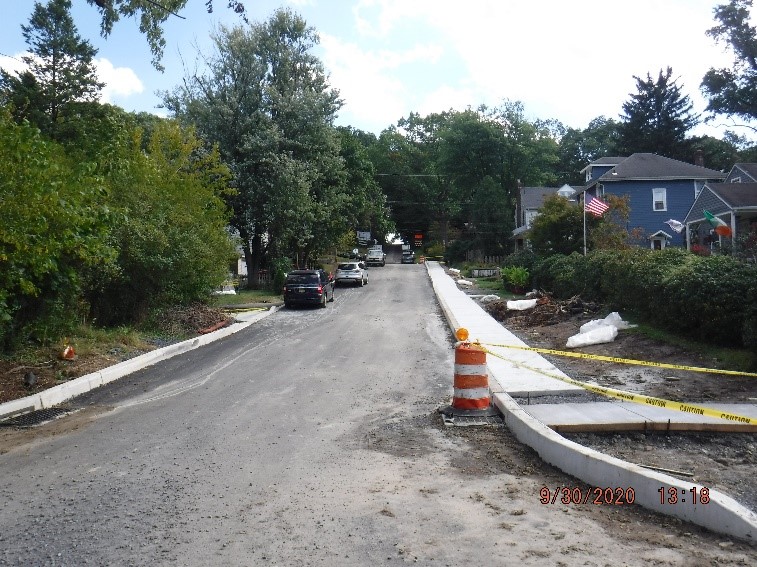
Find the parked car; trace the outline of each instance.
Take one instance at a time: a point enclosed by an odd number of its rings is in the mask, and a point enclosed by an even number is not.
[[[338,264],[335,276],[335,282],[337,285],[344,282],[349,282],[361,286],[368,284],[368,273],[364,263],[362,262],[353,261]]]
[[[401,263],[404,264],[414,264],[415,262],[415,255],[413,251],[411,250],[403,250],[401,259]]]
[[[317,305],[322,308],[326,308],[326,302],[334,300],[334,292],[335,282],[333,276],[320,269],[311,270],[293,270],[287,274],[283,288],[284,303],[286,307],[297,305]]]

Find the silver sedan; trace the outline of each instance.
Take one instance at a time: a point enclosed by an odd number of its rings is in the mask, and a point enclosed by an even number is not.
[[[335,281],[337,285],[344,282],[354,283],[356,285],[362,286],[368,284],[368,273],[364,263],[362,262],[353,261],[338,264],[335,276]]]

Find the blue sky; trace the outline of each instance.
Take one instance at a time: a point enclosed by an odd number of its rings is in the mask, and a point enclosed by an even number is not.
[[[555,119],[570,127],[583,128],[598,115],[617,118],[630,93],[636,93],[634,76],[656,75],[669,65],[700,113],[706,104],[699,91],[700,80],[710,67],[730,66],[731,56],[704,34],[714,24],[713,11],[719,0],[573,0],[454,0],[244,0],[250,20],[266,21],[279,6],[292,8],[317,30],[322,40],[316,52],[345,102],[337,123],[377,133],[412,112],[427,113],[485,105],[496,106],[506,99],[522,101],[528,118]],[[120,20],[107,40],[100,37],[98,13],[83,0],[73,0],[73,14],[80,34],[98,48],[98,69],[106,85],[104,99],[128,110],[162,113],[156,91],[169,90],[181,82],[185,67],[194,68],[198,48],[208,51],[210,32],[216,24],[242,24],[237,15],[226,8],[226,0],[215,0],[215,14],[206,14],[204,0],[191,0],[180,14],[187,19],[171,17],[165,27],[166,48],[163,63],[167,69],[163,74],[151,67],[151,53],[134,20]],[[13,68],[26,47],[19,26],[27,23],[33,7],[32,1],[0,0],[3,16],[0,25],[0,67]],[[721,136],[725,128],[700,126],[695,133]],[[735,128],[736,133],[747,134],[747,130]]]

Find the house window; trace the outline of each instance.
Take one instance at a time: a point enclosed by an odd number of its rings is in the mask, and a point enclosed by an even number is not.
[[[732,183],[742,183],[741,178],[742,177],[738,176],[733,178],[729,181]]]
[[[653,211],[667,211],[666,192],[666,188],[655,188],[652,190],[653,194]]]
[[[534,219],[538,216],[539,212],[530,210],[526,212],[526,219],[525,217],[526,224],[525,222],[526,227],[530,228]]]

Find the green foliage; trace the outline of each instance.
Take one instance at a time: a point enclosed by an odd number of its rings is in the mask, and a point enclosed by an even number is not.
[[[283,287],[286,277],[287,272],[292,268],[292,261],[289,257],[275,258],[271,263],[271,267],[273,279],[272,287],[274,291],[280,291]]]
[[[566,255],[583,250],[583,214],[581,208],[561,196],[555,194],[548,197],[544,202],[540,210],[540,214],[533,220],[529,233],[529,238],[534,251],[538,254],[544,256],[558,254]],[[588,222],[596,225],[596,221],[587,218]]]
[[[521,266],[509,266],[501,268],[501,275],[504,282],[510,285],[511,288],[515,291],[521,291],[528,286],[530,279],[529,270]]]
[[[717,114],[739,117],[744,120],[749,121],[757,119],[757,62],[754,55],[757,51],[757,35],[751,19],[752,0],[731,0],[728,2],[717,6],[714,11],[718,24],[707,31],[707,35],[714,38],[716,42],[725,44],[734,56],[733,64],[729,67],[720,69],[710,68],[702,80],[701,88],[708,101],[707,110]]]
[[[80,272],[89,266],[108,266],[112,259],[112,251],[105,243],[105,231],[110,218],[106,200],[107,194],[101,180],[94,176],[94,165],[89,163],[74,163],[66,157],[59,146],[43,139],[38,130],[26,124],[16,125],[7,112],[0,113],[0,343],[7,344],[12,339],[19,341],[29,337],[43,341],[74,323],[79,311],[77,300],[81,281]]]
[[[535,285],[552,293],[558,298],[566,298],[576,295],[606,303],[615,309],[633,312],[643,320],[697,339],[710,341],[720,345],[739,344],[749,347],[757,346],[757,309],[753,300],[757,297],[757,267],[726,256],[701,257],[682,249],[668,248],[658,252],[638,248],[618,251],[595,251],[586,256],[575,254],[568,256],[555,255],[537,260],[532,273]]]
[[[619,132],[620,126],[615,120],[600,116],[593,119],[583,131],[568,127],[559,139],[559,155],[560,159],[557,171],[557,186],[566,183],[572,185],[580,185],[586,182],[581,172],[586,165],[601,157],[618,155]]]
[[[534,263],[532,275],[534,287],[548,291],[557,297],[566,298],[578,295],[588,298],[592,295],[592,291],[596,286],[596,282],[587,282],[584,267],[586,263],[586,257],[575,252],[569,255],[556,254],[542,258]]]
[[[757,269],[725,256],[702,257],[691,255],[690,260],[680,264],[670,271],[660,292],[659,308],[655,314],[656,319],[670,328],[683,328],[691,336],[721,344],[728,344],[738,337],[744,339],[745,344],[749,337],[744,335],[744,331],[750,332],[754,325],[754,309],[745,302],[757,277]]]
[[[682,94],[682,89],[672,77],[672,70],[669,66],[665,71],[661,70],[656,81],[649,75],[644,79],[634,76],[638,93],[630,95],[630,99],[623,104],[623,113],[620,128],[620,150],[628,154],[638,152],[649,152],[677,159],[691,160],[691,155],[682,155],[690,150],[685,143],[686,133],[698,124],[700,118],[693,111],[693,104],[688,96]]]
[[[132,132],[132,137],[114,141],[111,155],[100,165],[109,172],[108,181],[111,187],[111,204],[117,212],[108,238],[118,254],[116,270],[92,273],[88,298],[98,322],[108,324],[142,319],[152,307],[165,304],[185,304],[206,299],[209,292],[225,279],[228,266],[235,256],[231,240],[226,230],[228,214],[223,198],[229,176],[216,151],[207,152],[191,130],[181,129],[176,121],[164,121],[156,126],[144,152],[139,131]]]
[[[426,256],[437,258],[442,258],[445,252],[443,244],[439,242],[435,242],[426,247],[425,252]]]
[[[267,22],[248,27],[222,28],[214,35],[214,53],[209,56],[206,74],[186,76],[184,85],[163,96],[167,106],[183,121],[194,124],[205,140],[218,145],[223,159],[233,173],[237,194],[228,201],[233,210],[231,224],[238,231],[252,274],[276,257],[290,256],[299,265],[306,265],[315,257],[333,248],[347,228],[355,228],[353,224],[375,218],[379,229],[386,225],[382,199],[372,179],[371,165],[348,134],[341,135],[332,125],[341,103],[337,92],[329,88],[323,65],[311,52],[318,42],[318,35],[301,17],[288,10],[279,9]]]
[[[604,196],[604,200],[610,207],[608,211],[598,219],[588,217],[592,215],[587,215],[588,234],[587,236],[589,249],[611,249],[615,250],[626,249],[632,245],[627,228],[630,214],[630,200],[628,195],[620,196],[609,194]]]
[[[67,110],[86,102],[96,101],[103,84],[98,82],[93,59],[98,51],[79,36],[70,13],[72,0],[49,0],[46,6],[36,2],[28,25],[21,25],[22,32],[31,53],[22,57],[29,70],[13,75],[3,71],[0,85],[3,99],[14,103],[17,120],[28,119],[45,133],[56,139]],[[68,111],[69,116],[76,114]]]
[[[515,266],[522,267],[531,272],[534,264],[538,258],[532,249],[523,249],[525,250],[520,250],[505,257],[501,264],[504,267]]]

